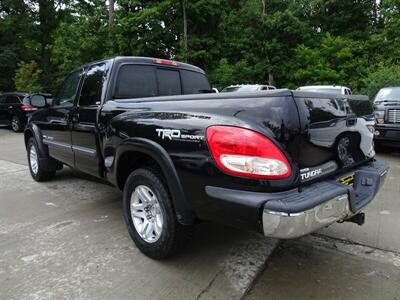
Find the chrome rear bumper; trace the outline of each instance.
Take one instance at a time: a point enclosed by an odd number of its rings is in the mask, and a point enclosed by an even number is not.
[[[353,215],[350,209],[348,196],[347,194],[343,194],[313,208],[299,213],[288,213],[264,210],[262,218],[263,224],[264,235],[270,237],[285,239],[296,238],[308,234],[333,223],[339,221],[349,218]]]
[[[373,200],[377,193],[384,183],[389,167],[387,163],[382,161],[375,161],[358,168],[354,170],[354,182],[352,186],[348,186],[340,183],[339,178],[336,178],[304,187],[301,191],[294,190],[284,193],[266,202],[263,209],[262,218],[264,235],[266,236],[285,239],[296,238],[313,232],[319,229],[338,221],[342,221],[350,218],[358,213]]]

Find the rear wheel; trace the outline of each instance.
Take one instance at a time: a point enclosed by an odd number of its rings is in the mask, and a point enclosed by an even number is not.
[[[133,171],[127,180],[124,188],[123,199],[124,216],[128,229],[129,233],[136,245],[145,255],[155,259],[162,259],[170,256],[176,253],[183,247],[190,236],[192,226],[185,226],[178,223],[172,205],[170,197],[160,175],[152,169],[143,168]]]
[[[52,179],[55,175],[56,171],[49,171],[45,170],[43,166],[43,162],[39,158],[38,149],[36,144],[33,138],[30,138],[28,142],[27,151],[29,168],[32,178],[36,181],[46,181]]]
[[[22,126],[21,121],[19,117],[15,115],[14,115],[11,120],[11,127],[14,132],[21,132],[23,128],[23,124]]]

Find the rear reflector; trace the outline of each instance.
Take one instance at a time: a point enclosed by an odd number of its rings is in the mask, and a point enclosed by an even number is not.
[[[227,126],[212,126],[207,128],[206,135],[207,140],[210,151],[216,163],[221,170],[227,174],[250,178],[261,179],[282,179],[291,176],[291,168],[286,158],[279,148],[274,145],[272,141],[265,136],[261,134],[251,130],[243,128]]]
[[[153,59],[153,63],[162,65],[175,66],[179,66],[179,64],[177,62],[169,60],[161,59]]]

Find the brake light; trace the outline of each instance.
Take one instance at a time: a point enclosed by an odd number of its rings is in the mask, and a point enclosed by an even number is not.
[[[25,104],[20,107],[23,111],[33,111],[37,110],[37,108],[30,105],[27,105]]]
[[[291,176],[291,167],[283,153],[265,136],[261,134],[251,130],[243,128],[227,126],[212,126],[207,128],[206,135],[207,141],[213,158],[220,169],[227,174],[250,178],[261,179],[282,179]]]
[[[171,66],[175,66],[176,67],[180,65],[177,62],[169,60],[163,59],[153,59],[153,63],[158,64]]]

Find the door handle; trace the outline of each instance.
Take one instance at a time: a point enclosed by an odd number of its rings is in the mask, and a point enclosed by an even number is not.
[[[9,106],[8,109],[12,109],[13,107],[14,106]]]

